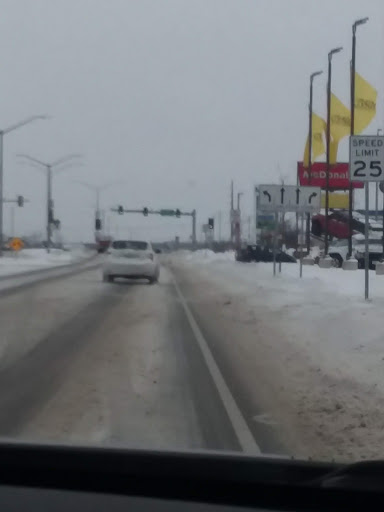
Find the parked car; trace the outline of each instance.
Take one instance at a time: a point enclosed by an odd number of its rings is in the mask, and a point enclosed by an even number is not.
[[[150,284],[157,282],[159,277],[159,264],[155,253],[150,243],[146,241],[139,241],[117,240],[112,242],[111,246],[107,253],[107,256],[103,265],[103,281],[107,282],[111,282],[116,278],[148,279]]]
[[[328,252],[329,256],[334,259],[334,266],[338,268],[342,266],[343,262],[347,259],[348,251],[348,239],[339,239],[341,240],[336,240],[331,243],[329,247]],[[355,244],[354,236],[352,242],[352,252]]]
[[[333,258],[335,267],[341,267],[343,263],[347,258],[348,250],[348,239],[335,240],[330,244],[328,252],[329,256]],[[382,260],[383,256],[382,243],[382,238],[371,232],[369,236],[369,251],[370,269],[375,269],[374,262],[377,261]],[[365,236],[359,233],[352,237],[352,256],[357,259],[359,268],[364,268],[365,264]]]
[[[350,236],[350,232],[347,219],[337,213],[333,213],[328,216],[328,232],[330,236],[335,237],[339,239],[346,239]],[[314,236],[319,237],[323,236],[325,231],[325,215],[321,214],[317,214],[312,217],[312,227],[311,231]]]
[[[376,237],[374,237],[371,233],[368,241],[369,245],[369,269],[375,269],[375,261],[383,261],[383,253],[382,238]],[[365,268],[365,239],[364,235],[360,234],[354,237],[355,239],[354,257],[357,259],[359,268]]]

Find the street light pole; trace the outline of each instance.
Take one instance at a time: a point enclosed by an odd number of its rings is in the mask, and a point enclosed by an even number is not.
[[[237,197],[237,209],[240,213],[240,199],[243,194],[243,192],[238,192]]]
[[[310,74],[310,87],[309,110],[309,133],[308,138],[309,136],[308,143],[308,175],[309,185],[311,185],[312,155],[312,126],[313,104],[313,81],[315,77],[322,74],[322,71],[318,71]],[[307,249],[308,255],[310,251],[310,212],[307,215],[306,237]]]
[[[353,136],[354,134],[355,104],[355,80],[356,58],[356,31],[358,26],[364,24],[368,21],[368,17],[357,20],[353,23],[352,28],[352,56],[351,65],[350,88],[351,92],[350,97],[350,114],[351,118],[350,131],[350,135]],[[348,257],[350,258],[352,255],[352,240],[353,208],[353,192],[352,181],[350,181],[349,186],[349,207],[348,224],[349,228],[348,247]]]
[[[47,212],[47,224],[46,228],[47,240],[47,253],[50,253],[51,243],[51,229],[54,218],[53,208],[52,189],[52,181],[53,169],[76,158],[78,158],[82,155],[76,154],[71,154],[63,157],[53,162],[49,163],[41,161],[35,158],[25,154],[19,154],[18,156],[26,159],[36,164],[45,169],[46,173],[47,183],[47,202],[46,206]],[[62,168],[57,170],[59,171],[64,169]]]
[[[35,121],[39,119],[47,119],[47,116],[41,115],[36,116],[32,116],[23,120],[0,131],[0,258],[3,254],[3,199],[4,195],[3,180],[3,171],[4,167],[3,160],[3,143],[4,135]]]
[[[328,71],[327,94],[327,118],[326,141],[326,174],[325,217],[325,248],[324,252],[326,257],[328,254],[329,241],[328,224],[329,202],[329,184],[330,162],[330,134],[331,112],[331,91],[332,69],[332,56],[342,50],[342,46],[337,48],[333,49],[328,53]]]
[[[379,190],[379,182],[375,182],[375,221],[379,220],[378,219],[378,208]],[[380,134],[383,130],[379,128],[378,130],[377,128],[377,135],[379,136]]]
[[[52,184],[52,168],[51,164],[46,166],[47,178],[47,229],[46,227],[47,233],[47,252],[50,253],[51,241],[51,224],[53,221],[53,217]]]

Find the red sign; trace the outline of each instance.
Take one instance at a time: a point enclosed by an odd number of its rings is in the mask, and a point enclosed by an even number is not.
[[[326,185],[326,162],[313,162],[311,168],[311,179],[309,179],[308,167],[304,167],[303,162],[298,162],[298,172],[299,184],[302,186],[317,186],[325,189]],[[329,178],[329,189],[336,190],[344,190],[349,189],[350,180],[349,179],[349,163],[337,163],[332,165],[331,164]],[[364,184],[361,182],[352,181],[352,188],[363,188]]]

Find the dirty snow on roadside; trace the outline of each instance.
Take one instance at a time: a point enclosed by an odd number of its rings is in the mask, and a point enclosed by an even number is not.
[[[89,252],[80,247],[79,247],[66,251],[59,249],[52,249],[49,254],[45,249],[24,249],[16,253],[9,251],[4,252],[3,256],[0,260],[0,276],[11,275],[41,269],[70,264],[80,260],[88,256]]]
[[[207,255],[197,253],[193,255],[177,254],[172,257],[173,263],[190,269],[220,297],[223,297],[237,319],[257,324],[259,333],[263,333],[274,341],[268,345],[269,354],[284,363],[281,378],[285,379],[292,414],[298,415],[306,436],[312,429],[319,442],[319,451],[312,453],[316,456],[350,459],[384,457],[384,418],[382,414],[382,406],[384,399],[384,278],[370,271],[371,302],[364,301],[364,272],[338,269],[321,269],[316,266],[303,268],[303,278],[299,279],[299,264],[283,264],[282,273],[273,278],[271,263],[240,263],[233,261],[230,254]]]

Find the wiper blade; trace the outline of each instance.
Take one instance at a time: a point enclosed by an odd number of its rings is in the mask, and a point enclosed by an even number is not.
[[[325,474],[320,477],[307,483],[312,486],[312,485],[328,488],[344,489],[367,490],[372,491],[377,490],[384,491],[384,460],[375,460],[373,461],[364,461],[350,464]]]

